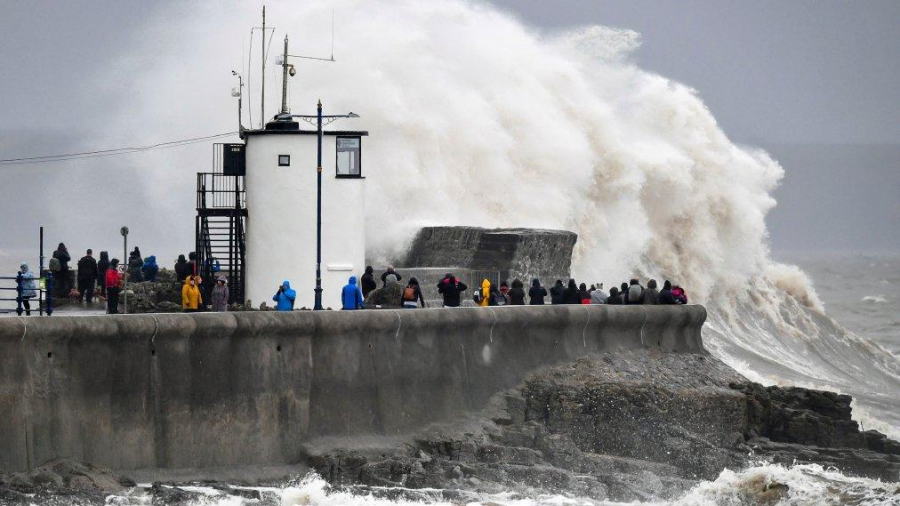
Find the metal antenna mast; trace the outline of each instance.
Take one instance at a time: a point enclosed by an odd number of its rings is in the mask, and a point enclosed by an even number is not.
[[[265,56],[266,56],[265,35],[266,31],[265,26],[265,4],[262,10],[262,28],[261,33],[262,33],[261,56],[262,63],[261,82],[261,113],[260,117],[261,124],[260,128],[264,128],[265,124],[265,115],[264,111],[265,97],[265,63],[266,65]]]

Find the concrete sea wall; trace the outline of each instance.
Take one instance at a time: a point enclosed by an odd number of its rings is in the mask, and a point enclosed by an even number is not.
[[[515,385],[538,368],[600,352],[652,348],[676,352],[705,353],[699,334],[707,313],[702,306],[528,306],[520,307],[387,311],[136,315],[0,319],[0,471],[28,470],[56,458],[72,458],[116,469],[222,467],[255,464],[289,464],[303,461],[303,444],[321,436],[404,435],[432,422],[481,408],[492,394]]]

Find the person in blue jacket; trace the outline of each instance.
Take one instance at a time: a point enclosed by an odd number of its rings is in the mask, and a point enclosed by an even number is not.
[[[156,278],[159,268],[155,256],[152,255],[147,257],[141,269],[143,276],[144,281],[148,281],[155,282]]]
[[[364,309],[364,301],[362,293],[360,289],[357,285],[357,279],[354,275],[349,278],[349,283],[343,287],[342,294],[342,310],[351,310]]]
[[[279,289],[273,297],[273,299],[276,303],[276,311],[293,311],[296,295],[295,290],[291,289],[289,281],[285,280]]]

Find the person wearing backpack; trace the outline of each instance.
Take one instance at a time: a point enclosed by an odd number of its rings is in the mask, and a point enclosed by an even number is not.
[[[539,278],[534,278],[530,289],[528,295],[529,295],[530,305],[545,305],[545,298],[547,295],[547,291],[540,283]]]
[[[630,285],[627,291],[627,304],[642,304],[642,297],[644,289],[639,283],[638,279],[630,279]]]
[[[401,294],[401,307],[408,309],[414,309],[420,306],[425,309],[425,302],[421,292],[420,286],[418,281],[415,277],[411,277],[407,285],[403,290]]]
[[[438,291],[443,297],[443,303],[444,307],[459,307],[461,302],[461,292],[466,290],[468,287],[457,279],[452,274],[448,273],[442,281],[437,285]]]

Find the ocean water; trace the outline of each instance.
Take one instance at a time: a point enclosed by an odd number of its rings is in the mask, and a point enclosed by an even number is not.
[[[897,258],[851,256],[846,262],[809,257],[773,257],[767,245],[766,214],[777,204],[772,195],[785,170],[763,150],[733,144],[694,89],[636,67],[629,55],[640,47],[640,35],[627,29],[587,26],[561,33],[542,33],[487,5],[459,0],[296,2],[273,0],[266,3],[279,41],[288,26],[293,47],[327,52],[333,10],[337,16],[335,64],[302,63],[290,89],[293,112],[309,112],[320,97],[331,114],[353,110],[362,117],[339,125],[371,131],[364,143],[367,192],[367,248],[384,263],[403,251],[417,229],[425,225],[559,228],[579,233],[573,267],[575,278],[614,284],[634,276],[670,279],[687,289],[691,299],[710,309],[703,340],[709,351],[756,382],[834,390],[855,396],[853,418],[900,440],[900,359],[897,354]],[[118,82],[152,66],[154,78],[129,81],[129,101],[95,145],[137,145],[148,138],[167,139],[228,130],[233,123],[233,104],[211,92],[234,86],[228,68],[243,68],[249,84],[244,104],[257,104],[256,76],[236,57],[249,49],[239,39],[258,18],[257,5],[238,1],[227,7],[192,4],[161,6],[123,49],[123,59],[92,78],[101,83]],[[761,483],[787,483],[789,495],[776,498],[779,504],[884,504],[896,486],[849,478],[814,466],[764,466],[724,472],[717,480],[701,485],[673,504],[738,504]],[[153,184],[131,189],[150,217],[192,216],[193,172],[209,166],[207,150],[155,152],[129,160]],[[403,504],[404,499],[329,492],[322,481],[312,478],[277,491],[285,504]],[[502,504],[580,504],[564,497],[517,497],[484,498]],[[169,236],[191,236],[192,220],[161,219]],[[279,85],[273,65],[267,91],[272,115]],[[77,191],[80,177],[61,172],[55,183]],[[241,499],[224,497],[213,502],[239,504]],[[175,43],[171,33],[188,34]]]
[[[668,501],[635,502],[621,503],[558,495],[523,496],[514,492],[478,497],[469,500],[449,499],[457,496],[450,490],[428,489],[424,490],[379,488],[360,491],[333,489],[317,475],[311,474],[283,487],[234,487],[240,490],[257,490],[267,503],[285,506],[411,506],[416,505],[525,506],[724,506],[767,505],[773,506],[842,505],[893,506],[900,500],[900,484],[859,478],[850,478],[817,465],[799,465],[788,467],[761,464],[742,471],[724,470],[716,480],[701,483],[679,498]],[[186,490],[201,494],[192,504],[208,506],[237,506],[258,504],[258,499],[248,499],[236,493],[201,485],[182,487]],[[144,489],[138,488],[126,494],[108,497],[107,504],[120,506],[149,504],[149,498]]]

